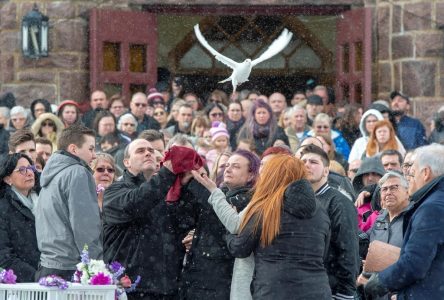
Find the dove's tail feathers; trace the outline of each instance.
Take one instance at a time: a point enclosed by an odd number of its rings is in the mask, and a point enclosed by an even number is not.
[[[224,83],[232,80],[232,77],[231,76],[223,80],[218,82],[219,83]]]
[[[232,94],[235,94],[238,83],[236,79],[233,78],[232,82],[233,90]]]

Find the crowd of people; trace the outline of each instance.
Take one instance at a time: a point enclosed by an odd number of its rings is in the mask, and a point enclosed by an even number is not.
[[[376,100],[365,110],[355,104],[335,105],[329,97],[329,89],[322,85],[296,92],[290,100],[277,91],[268,96],[256,91],[242,91],[230,96],[216,89],[203,101],[196,92],[185,91],[182,78],[175,78],[168,89],[151,89],[147,95],[140,92],[133,94],[127,108],[125,99],[117,94],[109,98],[103,91],[93,91],[89,110],[81,114],[81,107],[76,101],[66,100],[55,106],[43,98],[34,100],[29,109],[15,104],[13,95],[5,95],[0,102],[0,268],[14,270],[18,282],[33,282],[52,274],[71,281],[85,244],[91,258],[122,263],[129,277],[142,277],[135,291],[127,295],[131,299],[441,299],[443,286],[440,276],[444,269],[444,235],[440,234],[444,223],[444,107],[437,112],[429,137],[421,121],[408,115],[411,99],[399,92],[392,92],[389,101]],[[372,271],[366,259],[375,240],[400,248],[399,259],[382,269]]]

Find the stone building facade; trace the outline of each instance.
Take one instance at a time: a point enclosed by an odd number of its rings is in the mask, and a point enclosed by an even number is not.
[[[13,92],[20,104],[27,105],[35,98],[45,98],[56,103],[68,98],[81,102],[87,101],[90,91],[89,85],[90,75],[89,67],[88,26],[89,11],[93,8],[136,11],[161,5],[168,5],[176,7],[191,5],[196,7],[218,5],[234,6],[240,5],[238,0],[185,0],[177,4],[177,0],[94,0],[62,0],[58,1],[42,0],[0,0],[0,95],[6,92]],[[387,99],[391,90],[400,90],[412,97],[412,113],[425,121],[444,101],[444,34],[440,27],[444,25],[444,0],[321,0],[317,1],[295,0],[245,0],[243,6],[333,6],[337,5],[348,6],[352,9],[366,7],[371,8],[373,17],[372,40],[372,96],[379,99]],[[21,48],[20,29],[22,17],[31,10],[34,3],[38,5],[40,11],[50,18],[49,40],[50,52],[48,57],[37,60],[22,57]]]

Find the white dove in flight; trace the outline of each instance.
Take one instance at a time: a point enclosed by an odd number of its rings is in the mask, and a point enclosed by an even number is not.
[[[251,72],[252,68],[258,64],[272,57],[277,54],[285,48],[291,40],[293,33],[285,28],[280,35],[268,48],[261,56],[254,60],[248,58],[241,63],[236,62],[229,58],[221,54],[209,45],[201,33],[199,28],[199,24],[194,25],[194,31],[197,38],[202,45],[210,52],[214,55],[216,59],[229,67],[233,70],[231,76],[219,82],[222,83],[232,80],[233,92],[234,94],[237,86],[247,81]]]

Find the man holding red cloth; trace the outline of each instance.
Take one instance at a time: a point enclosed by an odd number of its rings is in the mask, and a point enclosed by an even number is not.
[[[126,268],[127,274],[131,278],[141,275],[141,281],[134,293],[127,294],[129,299],[177,299],[178,281],[181,269],[181,259],[185,253],[181,244],[176,222],[172,216],[177,216],[182,184],[186,184],[191,177],[188,171],[201,169],[202,162],[196,152],[192,149],[177,146],[173,147],[167,152],[162,166],[156,175],[153,175],[156,169],[156,162],[153,148],[150,142],[142,139],[136,139],[127,146],[124,153],[124,164],[126,168],[122,180],[114,183],[105,191],[103,207],[103,229],[104,259],[106,263],[117,261],[121,262]]]

